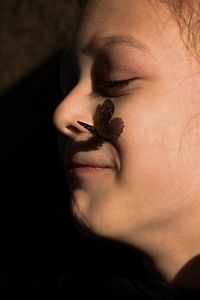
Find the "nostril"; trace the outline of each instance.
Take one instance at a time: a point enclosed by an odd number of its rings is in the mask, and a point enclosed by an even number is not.
[[[71,125],[68,125],[66,128],[70,130],[71,132],[76,133],[80,133],[80,130],[75,127]]]

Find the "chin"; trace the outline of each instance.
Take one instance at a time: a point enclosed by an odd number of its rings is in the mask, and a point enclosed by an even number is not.
[[[71,199],[71,207],[74,223],[78,230],[83,234],[90,237],[96,237],[120,240],[121,232],[123,228],[120,224],[120,220],[115,218],[115,215],[108,209],[102,205],[94,204],[94,201],[98,202],[98,199],[92,199],[88,197],[73,197]]]

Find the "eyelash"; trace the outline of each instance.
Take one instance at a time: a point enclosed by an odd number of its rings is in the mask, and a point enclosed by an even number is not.
[[[128,79],[121,80],[105,81],[101,81],[96,83],[96,90],[95,92],[100,95],[106,97],[104,96],[114,97],[119,95],[117,94],[116,96],[115,93],[117,93],[121,89],[126,86],[128,86],[130,82],[134,80],[136,78],[132,78]]]
[[[133,78],[129,79],[121,80],[105,81],[99,82],[97,84],[98,89],[104,89],[102,90],[109,89],[116,89],[121,88],[128,85],[133,79]]]

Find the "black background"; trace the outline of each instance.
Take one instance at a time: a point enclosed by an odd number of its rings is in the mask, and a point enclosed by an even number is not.
[[[1,260],[2,270],[1,285],[9,290],[14,291],[16,296],[23,298],[45,299],[38,289],[47,291],[53,288],[61,289],[68,299],[74,299],[79,295],[88,295],[92,286],[96,287],[96,291],[103,290],[104,278],[130,278],[139,270],[139,259],[130,248],[115,242],[90,238],[82,235],[75,226],[69,212],[69,194],[64,177],[64,172],[57,148],[57,133],[52,124],[52,115],[56,106],[62,98],[60,87],[59,76],[61,59],[65,48],[61,47],[49,57],[33,71],[29,71],[2,93],[0,101],[1,107],[0,112],[1,138],[0,157],[1,169],[1,239]],[[31,58],[31,54],[27,50],[27,56]],[[70,292],[77,296],[70,297]],[[78,299],[89,299],[83,296]],[[9,63],[5,59],[4,64]],[[94,299],[98,297],[90,296]]]
[[[1,166],[2,186],[1,193],[2,213],[3,249],[4,253],[2,258],[4,274],[4,284],[23,292],[26,288],[32,295],[37,288],[50,288],[55,287],[70,290],[82,286],[86,289],[90,287],[91,283],[101,285],[102,278],[110,278],[121,277],[128,278],[132,276],[137,268],[136,260],[131,249],[114,242],[88,238],[79,232],[73,222],[69,210],[69,193],[65,182],[64,173],[57,146],[57,133],[52,124],[52,113],[62,97],[59,82],[59,67],[62,54],[62,50],[40,69],[27,77],[23,81],[2,97],[1,101],[3,109],[1,110],[2,116],[3,142],[1,148]]]

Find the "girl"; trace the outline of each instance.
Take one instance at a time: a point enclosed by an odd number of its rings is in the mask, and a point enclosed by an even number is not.
[[[144,263],[149,273],[149,280],[141,282],[133,280],[133,286],[151,299],[164,299],[170,295],[183,299],[185,294],[191,300],[200,288],[200,268],[199,264],[200,242],[200,94],[199,35],[200,1],[180,0],[171,1],[151,0],[93,0],[84,2],[78,31],[72,47],[72,56],[70,60],[69,76],[73,79],[69,87],[69,81],[63,84],[65,96],[55,111],[54,122],[60,133],[60,143],[67,179],[71,192],[71,203],[73,216],[82,228],[97,235],[125,243],[140,251],[144,257]]]

